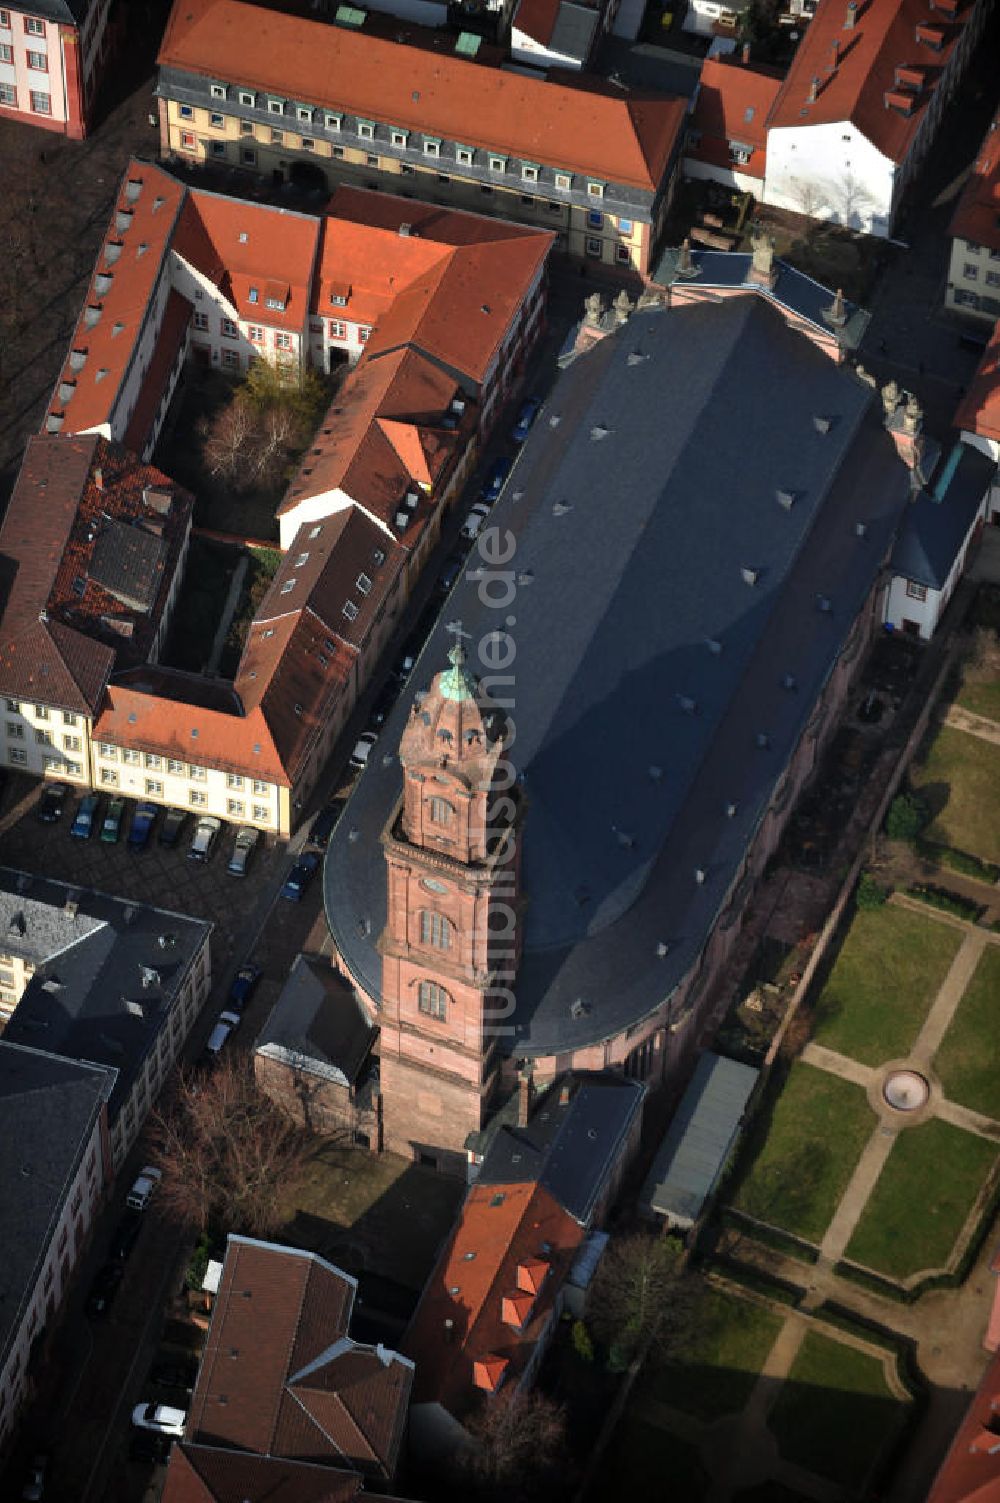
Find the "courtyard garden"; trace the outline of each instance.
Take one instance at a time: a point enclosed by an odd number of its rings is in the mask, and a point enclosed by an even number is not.
[[[784,1083],[758,1115],[749,1131],[732,1205],[750,1217],[778,1226],[810,1242],[820,1242],[876,1123],[864,1092],[857,1085],[805,1063],[794,1063]]]
[[[805,1336],[767,1422],[785,1459],[858,1491],[894,1439],[906,1416],[907,1405],[895,1397],[887,1382],[882,1362],[878,1357],[811,1330]]]
[[[742,1411],[782,1325],[783,1317],[771,1309],[708,1286],[699,1300],[691,1332],[680,1348],[669,1353],[649,1375],[645,1391],[652,1399],[707,1421]]]
[[[894,1279],[903,1280],[922,1272],[944,1269],[996,1161],[998,1146],[935,1117],[900,1133],[861,1214],[845,1253],[848,1259]]]
[[[907,1054],[918,1034],[928,1010],[957,953],[962,937],[960,932],[901,907],[887,904],[857,911],[828,978],[815,1004],[814,1041],[863,1063],[874,1066]]]
[[[1000,1121],[1000,1065],[996,1044],[998,1007],[1000,1003],[1000,949],[990,946],[982,956],[934,1059],[934,1068],[949,1099]]]
[[[944,723],[937,731],[921,760],[910,767],[910,781],[915,790],[928,801],[932,818],[924,830],[925,838],[992,863],[1000,862],[1000,745]]]

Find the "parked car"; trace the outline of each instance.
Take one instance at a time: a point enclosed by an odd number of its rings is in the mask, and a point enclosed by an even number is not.
[[[45,823],[55,823],[62,817],[66,801],[69,795],[69,787],[64,783],[58,782],[47,785],[43,791],[36,809],[36,814],[39,821]]]
[[[473,504],[465,521],[460,531],[460,536],[473,541],[478,535],[490,514],[490,506],[481,500]]]
[[[393,673],[401,685],[405,684],[415,664],[419,649],[413,649],[406,647],[394,666]]]
[[[110,1250],[111,1257],[114,1261],[125,1262],[129,1257],[141,1232],[143,1221],[141,1214],[133,1210],[128,1210],[119,1222],[112,1239]]]
[[[227,866],[227,871],[232,875],[241,877],[246,875],[249,863],[260,837],[260,833],[256,828],[244,827],[238,831],[231,856]]]
[[[482,500],[490,505],[496,502],[501,493],[512,468],[512,459],[508,456],[499,456],[492,465],[482,489],[481,496]]]
[[[100,800],[99,796],[95,792],[84,795],[79,804],[70,829],[70,836],[81,839],[89,839],[96,823]]]
[[[46,1476],[50,1459],[46,1453],[36,1453],[32,1458],[21,1494],[22,1503],[39,1503],[44,1494]]]
[[[218,818],[211,816],[204,816],[199,819],[187,854],[190,859],[205,862],[210,858],[222,827],[222,823]]]
[[[183,1436],[187,1417],[187,1411],[169,1406],[145,1402],[136,1406],[132,1413],[132,1424],[137,1428],[150,1430],[166,1436]]]
[[[366,730],[359,738],[349,758],[349,765],[353,768],[360,770],[366,766],[371,752],[377,741],[377,735],[374,731]]]
[[[318,813],[313,822],[310,832],[309,839],[311,843],[321,848],[326,846],[330,836],[337,824],[347,801],[342,797],[335,797]]]
[[[160,1362],[153,1366],[149,1375],[150,1381],[160,1388],[191,1392],[197,1377],[197,1366],[187,1366],[182,1363]]]
[[[187,811],[170,807],[166,812],[160,827],[158,839],[160,845],[171,849],[177,844],[180,833],[187,820]]]
[[[86,1303],[86,1313],[93,1318],[100,1318],[106,1314],[117,1292],[124,1274],[124,1268],[120,1262],[109,1262],[100,1269],[91,1286]]]
[[[310,852],[304,852],[294,863],[280,891],[281,897],[294,902],[300,901],[320,862],[319,856]]]
[[[126,805],[126,801],[121,798],[114,798],[109,803],[106,809],[100,832],[100,841],[106,843],[117,843],[120,837]]]
[[[248,964],[243,966],[238,970],[230,987],[229,1000],[238,1011],[242,1011],[256,986],[261,974],[260,968],[252,964]]]
[[[158,810],[156,803],[145,801],[138,805],[133,815],[127,839],[127,848],[135,853],[145,850],[149,840]]]
[[[462,571],[465,564],[465,555],[461,553],[450,555],[445,564],[437,580],[435,588],[440,594],[445,595],[450,593]]]
[[[220,1054],[230,1035],[239,1024],[240,1018],[237,1012],[227,1010],[221,1013],[209,1036],[204,1052],[204,1062],[210,1066],[216,1063]]]
[[[542,405],[540,397],[530,397],[525,400],[520,409],[512,433],[512,437],[515,442],[521,443],[525,441]]]
[[[126,1198],[126,1207],[136,1211],[144,1211],[162,1179],[162,1171],[152,1166],[145,1166],[134,1183]]]

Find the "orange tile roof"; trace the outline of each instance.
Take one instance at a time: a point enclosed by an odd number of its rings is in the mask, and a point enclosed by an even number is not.
[[[975,374],[955,413],[954,424],[959,429],[1000,443],[1000,321],[998,321]]]
[[[161,1503],[349,1503],[357,1498],[362,1503],[389,1503],[386,1499],[363,1488],[364,1479],[360,1473],[323,1465],[235,1451],[224,1447],[196,1445],[182,1442],[172,1446]]]
[[[537,42],[542,46],[547,46],[551,38],[560,12],[561,0],[520,0],[513,17],[512,26]]]
[[[81,433],[108,422],[118,396],[187,190],[160,168],[132,159],[120,186],[104,245],[99,253],[83,309],[70,344],[70,350],[47,408],[47,419],[63,417],[61,431]],[[92,309],[100,313],[94,323]]]
[[[990,1363],[929,1492],[925,1503],[1000,1503],[1000,1353]]]
[[[978,156],[960,197],[949,228],[949,234],[954,237],[959,236],[974,243],[987,246],[992,250],[1000,250],[1000,111],[998,111],[983,142]]]
[[[318,217],[198,189],[189,193],[173,238],[173,249],[208,276],[245,319],[288,330],[302,330],[308,314],[311,284],[318,248],[321,222]],[[283,309],[268,307],[268,299],[285,303]],[[257,299],[251,300],[250,289],[256,289]]]
[[[458,1222],[426,1286],[402,1348],[415,1362],[414,1402],[439,1402],[457,1416],[469,1407],[477,1387],[494,1388],[507,1369],[519,1374],[528,1361],[551,1313],[553,1303],[586,1232],[537,1182],[500,1185],[475,1185],[469,1192]],[[523,1267],[541,1277],[541,1268],[551,1268],[550,1276],[542,1278],[523,1330],[504,1321],[505,1305],[532,1293],[520,1284],[518,1270]]]
[[[702,136],[698,144],[688,144],[685,155],[744,173],[763,178],[766,163],[766,121],[780,87],[780,79],[751,67],[708,57],[703,64],[699,88],[691,125]],[[736,142],[754,148],[747,164],[733,162],[729,149],[729,142]]]
[[[854,27],[845,27],[848,0],[821,0],[806,30],[771,112],[768,127],[795,127],[850,121],[884,156],[899,164],[905,160],[954,45],[973,6],[973,0],[961,0],[954,22],[923,0],[863,0],[857,7]],[[898,67],[922,70],[923,86],[917,94],[907,93],[916,102],[909,116],[886,106],[886,96],[898,88],[896,73]],[[917,27],[927,22],[944,34],[940,51],[918,38]],[[813,78],[820,80],[816,102],[807,102]],[[834,43],[838,49],[834,67]]]
[[[170,15],[158,60],[160,66],[236,83],[437,135],[653,193],[659,190],[684,120],[685,101],[663,96],[646,97],[554,82],[496,68],[486,74],[484,65],[435,49],[445,45],[442,37],[430,36],[427,48],[408,46],[368,34],[259,8],[239,0],[177,0]]]

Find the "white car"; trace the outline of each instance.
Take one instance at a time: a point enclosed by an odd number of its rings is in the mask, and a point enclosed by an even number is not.
[[[144,1211],[162,1178],[162,1173],[158,1168],[151,1166],[146,1166],[134,1183],[126,1199],[126,1204],[131,1210]]]
[[[160,1405],[149,1402],[137,1405],[132,1412],[132,1424],[137,1428],[154,1431],[160,1434],[183,1437],[187,1416],[187,1411],[166,1405]]]
[[[490,513],[490,506],[483,502],[476,502],[472,507],[461,529],[461,536],[469,540],[473,540],[477,537]]]
[[[205,1047],[207,1056],[216,1060],[230,1035],[240,1023],[240,1016],[236,1011],[225,1010],[219,1016],[213,1028]]]
[[[377,740],[377,734],[371,731],[366,731],[361,735],[354,748],[349,759],[350,767],[360,770],[366,766],[372,750]]]
[[[189,858],[203,862],[208,860],[211,854],[222,827],[221,821],[217,818],[210,816],[204,816],[199,819],[187,854]]]
[[[241,877],[246,875],[248,865],[259,840],[260,833],[257,829],[250,827],[245,827],[240,829],[236,837],[232,854],[228,863],[227,870],[229,874]]]

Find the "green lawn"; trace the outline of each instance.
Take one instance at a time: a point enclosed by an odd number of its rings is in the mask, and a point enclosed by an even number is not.
[[[971,712],[995,721],[1000,722],[1000,681],[965,680],[956,698],[956,703]]]
[[[938,921],[887,903],[880,908],[858,910],[835,963],[815,1006],[814,1039],[832,1049],[872,1066],[906,1055],[916,1038],[928,1010],[962,942],[962,933]]]
[[[743,1408],[782,1325],[783,1317],[743,1299],[707,1287],[698,1302],[689,1339],[656,1370],[649,1373],[647,1387],[655,1399],[707,1420],[739,1411]]]
[[[951,1024],[934,1059],[934,1068],[949,1099],[993,1118],[1000,1119],[1000,1053],[997,1042],[997,1024],[1000,1019],[1000,949],[990,946],[984,953],[964,994]]]
[[[935,737],[923,762],[911,766],[910,779],[914,787],[925,792],[937,814],[925,831],[926,837],[994,862],[1000,861],[1000,746],[944,724]]]
[[[633,1503],[663,1503],[666,1498],[700,1503],[707,1489],[707,1475],[701,1463],[697,1448],[627,1409],[606,1450],[589,1496],[595,1499],[626,1497]]]
[[[846,1257],[886,1275],[901,1279],[925,1270],[943,1269],[998,1151],[997,1146],[935,1118],[900,1133],[846,1249]]]
[[[748,1215],[777,1225],[812,1242],[820,1242],[876,1122],[862,1089],[849,1082],[801,1062],[793,1065],[780,1094],[754,1121],[740,1178],[733,1204]]]
[[[805,1338],[768,1420],[784,1458],[850,1488],[859,1489],[885,1446],[891,1442],[905,1408],[888,1389],[880,1360],[827,1336],[809,1332]]]

